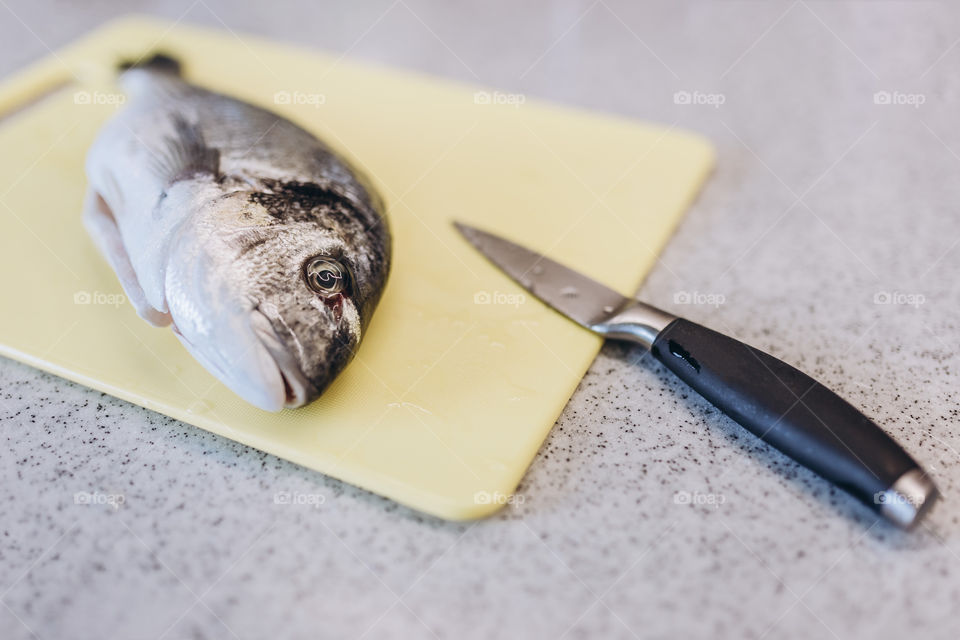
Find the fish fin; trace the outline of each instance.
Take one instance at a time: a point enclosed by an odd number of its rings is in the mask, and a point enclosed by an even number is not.
[[[174,135],[167,137],[167,144],[159,154],[154,157],[155,170],[166,179],[168,185],[180,180],[199,175],[209,175],[215,178],[219,177],[220,154],[218,149],[207,146],[199,125],[190,123],[180,113],[172,116]]]
[[[90,188],[86,194],[83,217],[85,227],[97,246],[117,275],[126,295],[137,312],[145,320],[156,327],[163,327],[172,323],[170,314],[161,311],[149,304],[125,248],[113,214],[105,201],[94,189]]]
[[[139,69],[154,72],[171,74],[177,76],[182,76],[182,66],[179,60],[169,55],[160,52],[156,52],[151,57],[145,59],[141,58],[133,61],[123,61],[118,66],[120,71],[125,72],[134,69]]]

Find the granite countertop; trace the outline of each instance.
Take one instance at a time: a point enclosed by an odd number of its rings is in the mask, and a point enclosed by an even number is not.
[[[58,3],[0,2],[0,73],[7,75],[120,13],[132,10],[275,38],[504,90],[696,130],[716,141],[718,169],[641,291],[643,298],[741,338],[809,372],[862,408],[932,472],[945,498],[912,534],[894,530],[844,494],[755,439],[693,394],[637,348],[608,344],[582,382],[518,490],[523,500],[484,522],[442,522],[292,464],[10,361],[0,359],[0,638],[263,638],[282,632],[286,638],[581,638],[955,638],[960,575],[960,434],[957,427],[960,235],[959,8],[947,2],[856,3],[661,2],[452,3],[419,1],[231,4],[221,1]],[[322,497],[322,504],[274,504],[280,490]]]

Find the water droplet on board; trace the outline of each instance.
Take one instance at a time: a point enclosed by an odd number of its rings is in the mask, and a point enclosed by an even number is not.
[[[562,288],[560,292],[562,296],[570,298],[577,297],[579,294],[578,290],[575,287],[570,286]]]
[[[404,402],[392,402],[387,405],[390,408],[406,408],[415,410],[428,415],[433,415],[432,412],[423,407],[411,402],[402,401]]]
[[[603,311],[606,313],[611,313],[614,311],[614,307],[610,305],[607,305],[603,307]]]
[[[495,460],[487,460],[487,465],[490,470],[495,471],[503,471],[507,469],[507,466],[503,462]]]

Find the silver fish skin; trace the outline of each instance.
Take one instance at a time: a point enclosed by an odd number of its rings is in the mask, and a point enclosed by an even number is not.
[[[89,186],[84,207],[84,225],[116,273],[137,314],[157,327],[171,326],[186,349],[224,384],[253,405],[269,411],[303,406],[321,394],[353,357],[385,287],[390,267],[391,239],[383,203],[360,173],[312,134],[270,111],[185,82],[175,61],[161,55],[123,72],[120,79],[129,100],[103,127],[88,154],[86,165]]]

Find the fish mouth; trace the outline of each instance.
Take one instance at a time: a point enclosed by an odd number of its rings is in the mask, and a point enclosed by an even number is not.
[[[296,361],[274,330],[268,318],[258,311],[254,311],[249,320],[253,343],[246,343],[229,363],[215,350],[200,348],[184,334],[174,322],[171,327],[178,338],[195,359],[229,388],[254,406],[266,411],[277,412],[284,408],[297,408],[309,402],[318,395],[314,387],[304,375]]]
[[[306,404],[318,395],[316,388],[304,374],[294,356],[278,335],[269,319],[260,310],[256,309],[251,312],[250,319],[250,325],[256,337],[262,346],[274,361],[280,381],[283,387],[283,407],[288,408],[297,408]]]

